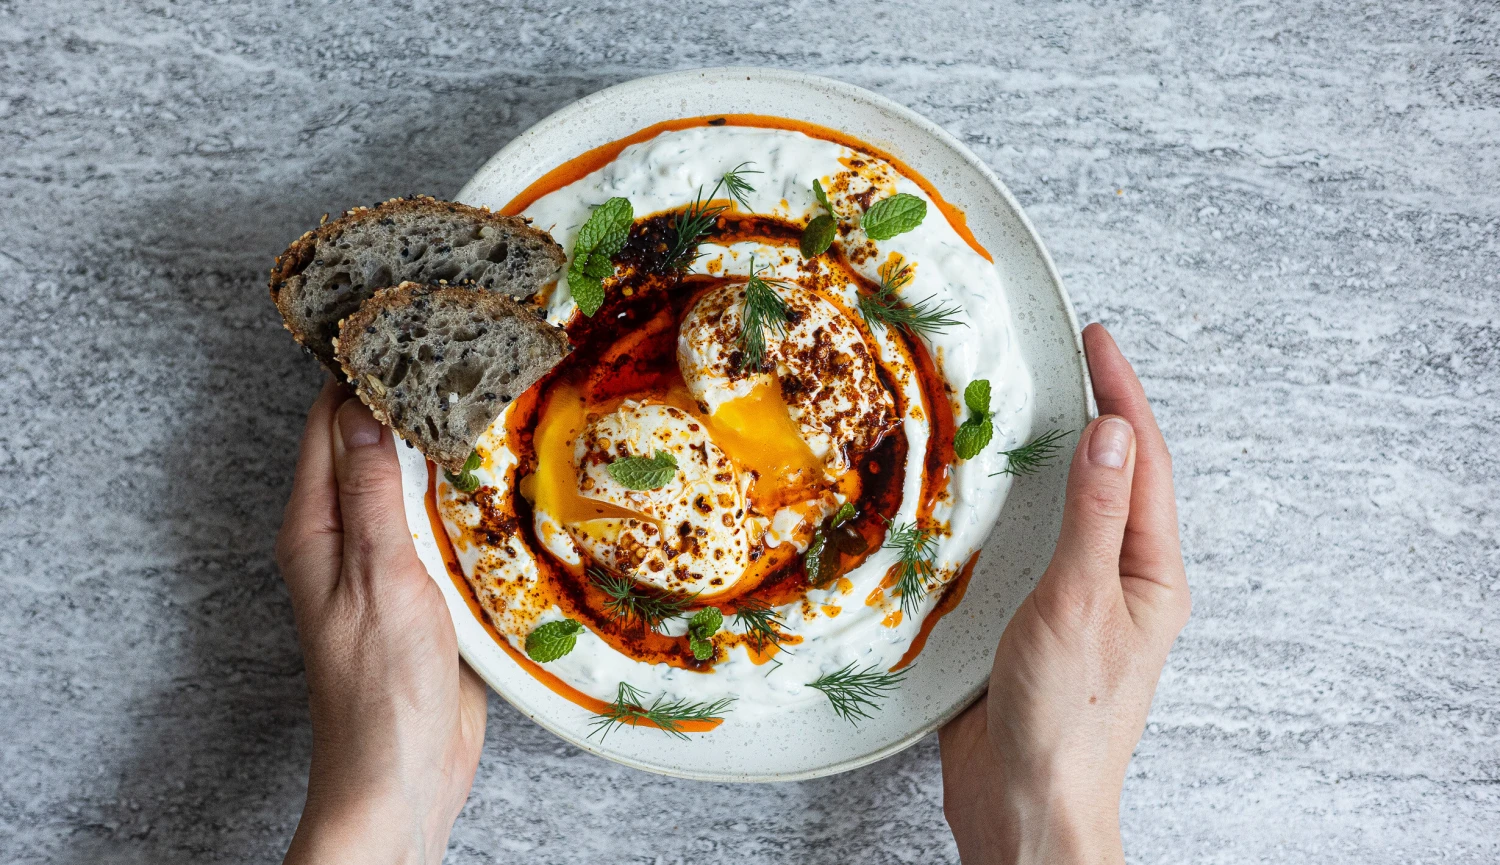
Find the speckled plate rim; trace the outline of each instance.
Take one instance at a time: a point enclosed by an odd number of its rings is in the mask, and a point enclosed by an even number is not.
[[[1095,413],[1076,315],[1049,253],[1012,194],[988,166],[945,130],[908,108],[857,86],[805,73],[749,67],[718,67],[667,73],[628,81],[586,96],[539,121],[496,153],[459,192],[456,200],[498,208],[540,176],[573,156],[662,120],[718,113],[754,113],[790,117],[841,129],[897,156],[932,181],[947,200],[967,213],[971,230],[994,256],[1005,282],[1019,341],[1036,383],[1038,423],[1078,429]],[[891,728],[868,750],[822,758],[814,747],[797,766],[703,770],[703,756],[722,746],[720,733],[698,734],[686,745],[657,731],[624,728],[599,743],[579,728],[588,713],[539,684],[496,644],[450,577],[432,534],[426,508],[428,465],[414,449],[400,447],[406,513],[420,557],[443,592],[453,618],[461,655],[497,693],[537,724],[583,750],[640,770],[701,781],[772,782],[804,780],[856,769],[906,749],[966,709],[986,688],[990,657],[1002,629],[1049,559],[1060,521],[1066,465],[1055,465],[1015,483],[997,524],[1009,540],[1022,537],[1027,543],[996,549],[997,531],[991,531],[964,602],[935,628],[919,663],[936,654],[939,677],[923,689],[942,688],[956,676],[963,685],[914,709],[902,704],[899,724],[885,723],[893,714],[884,711],[870,726]],[[962,672],[942,676],[953,642],[968,643]],[[969,175],[966,188],[928,167],[946,158]],[[982,604],[989,621],[966,629],[957,624],[962,612],[972,618]],[[808,108],[828,103],[839,107],[837,117]],[[664,103],[663,93],[691,93],[677,104]],[[595,125],[604,127],[597,140],[578,133]],[[975,210],[975,203],[992,195],[991,211]],[[872,135],[860,125],[881,127],[888,135]],[[1045,391],[1039,378],[1053,381]]]

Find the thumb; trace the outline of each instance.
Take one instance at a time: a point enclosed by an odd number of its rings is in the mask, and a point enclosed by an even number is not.
[[[404,569],[392,565],[407,565],[415,561],[415,552],[404,512],[401,472],[390,430],[375,419],[367,407],[357,399],[349,399],[339,408],[334,421],[334,460],[344,537],[343,576],[366,582]]]
[[[1049,572],[1071,581],[1080,579],[1103,584],[1108,580],[1118,587],[1120,554],[1129,511],[1135,456],[1135,435],[1132,425],[1121,416],[1104,416],[1085,428],[1073,457],[1067,487],[1062,529]]]

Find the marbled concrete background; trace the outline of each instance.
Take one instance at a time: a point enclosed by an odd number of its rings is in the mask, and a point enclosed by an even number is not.
[[[299,810],[310,743],[302,675],[287,599],[270,557],[300,425],[321,376],[279,328],[263,286],[271,257],[322,213],[410,191],[452,192],[498,147],[553,109],[611,83],[666,69],[737,62],[801,69],[849,80],[917,108],[964,140],[1011,185],[1052,250],[1083,318],[1108,323],[1140,370],[1174,448],[1195,614],[1171,658],[1124,794],[1125,839],[1132,862],[1482,863],[1500,860],[1500,409],[1500,6],[1486,2],[1081,3],[869,2],[536,3],[196,3],[0,0],[0,636],[0,860],[19,863],[270,861],[279,858]],[[751,787],[678,782],[635,772],[574,751],[496,700],[476,789],[453,834],[450,862],[952,862],[934,740],[874,767],[813,783]]]

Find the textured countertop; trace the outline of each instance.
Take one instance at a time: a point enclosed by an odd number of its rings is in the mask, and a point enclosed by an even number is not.
[[[652,71],[729,63],[794,68],[846,79],[916,108],[965,141],[1011,186],[1050,248],[1083,319],[1106,322],[1138,367],[1173,449],[1195,613],[1169,661],[1123,797],[1125,843],[1132,862],[1490,863],[1500,859],[1500,389],[1500,8],[1489,2],[1203,4],[1169,0],[1116,11],[1093,4],[853,3],[518,3],[270,4],[0,0],[0,564],[0,859],[17,863],[267,861],[279,858],[299,812],[310,743],[303,678],[286,594],[270,558],[302,419],[321,378],[281,329],[265,295],[270,258],[323,212],[417,190],[449,195],[506,140],[578,96]],[[453,833],[449,862],[953,862],[934,739],[868,769],[808,783],[747,787],[681,782],[635,772],[574,750],[491,697],[489,734],[475,790]]]

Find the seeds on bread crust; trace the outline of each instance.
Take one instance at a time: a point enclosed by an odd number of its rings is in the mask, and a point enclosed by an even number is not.
[[[433,460],[453,472],[459,472],[479,437],[509,403],[549,372],[571,350],[566,335],[505,295],[461,286],[439,286],[406,283],[379,291],[340,324],[336,358],[344,374],[373,413]]]
[[[527,220],[422,195],[389,200],[373,207],[356,207],[302,236],[277,258],[270,277],[270,293],[289,332],[332,371],[339,370],[332,344],[341,320],[355,313],[362,303],[380,289],[408,281],[430,284],[467,284],[518,299],[529,297],[555,279],[566,258],[562,248],[546,233],[530,226]]]

